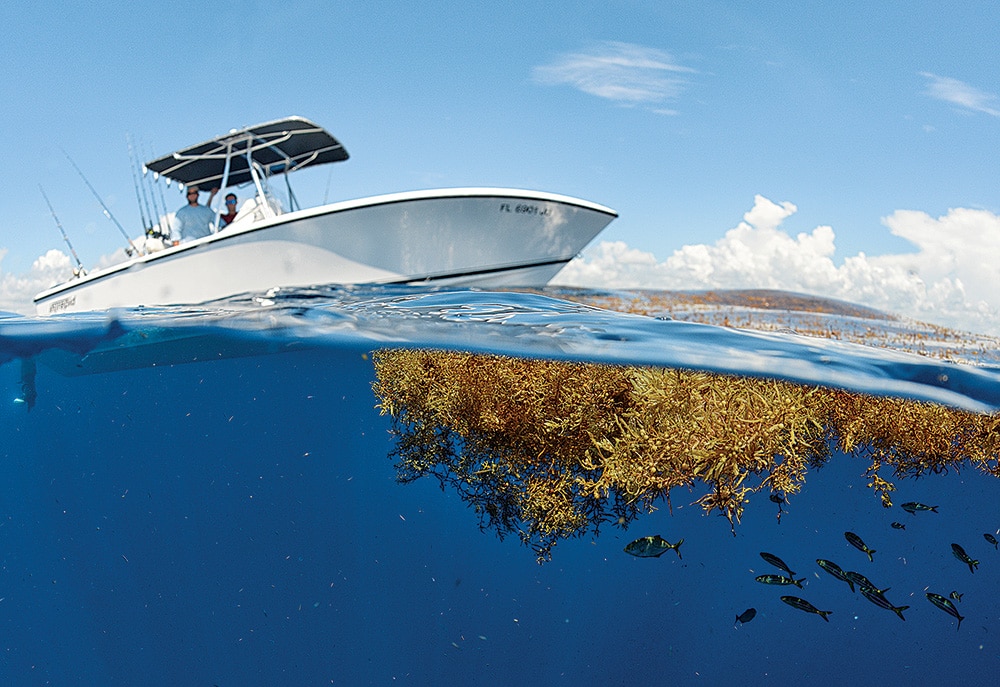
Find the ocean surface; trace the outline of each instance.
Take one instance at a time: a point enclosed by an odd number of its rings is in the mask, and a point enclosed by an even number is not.
[[[151,308],[40,319],[15,316],[0,318],[0,419],[3,437],[0,488],[0,685],[403,685],[862,684],[952,684],[983,679],[1000,669],[1000,552],[982,536],[1000,530],[1000,482],[971,469],[896,481],[895,506],[886,510],[866,485],[866,461],[840,454],[807,476],[806,485],[782,507],[755,494],[734,534],[727,519],[708,515],[680,488],[666,505],[623,528],[607,523],[598,533],[561,541],[544,564],[515,537],[497,538],[459,497],[432,478],[401,484],[393,464],[393,418],[378,413],[372,352],[385,348],[441,348],[529,357],[675,367],[781,379],[934,402],[983,413],[1000,409],[1000,368],[982,347],[965,362],[803,335],[788,310],[755,315],[778,323],[770,332],[674,320],[668,307],[654,316],[618,312],[580,302],[633,297],[606,293],[331,288],[260,294],[195,307]],[[906,610],[904,622],[817,567],[818,557],[864,573]],[[623,551],[629,541],[656,534],[684,542],[682,556],[635,557]],[[762,550],[780,556],[804,580],[802,589],[759,584],[754,576],[782,573],[759,557]],[[909,326],[854,313],[822,315],[874,336]],[[961,625],[925,599],[926,592],[960,593]],[[827,621],[779,601],[792,593],[831,613]],[[846,541],[844,531],[858,532],[876,553],[873,561]],[[974,572],[951,554],[955,541],[981,562]],[[897,505],[909,501],[934,505],[939,512],[904,513]],[[750,607],[757,613],[748,623],[735,620]]]

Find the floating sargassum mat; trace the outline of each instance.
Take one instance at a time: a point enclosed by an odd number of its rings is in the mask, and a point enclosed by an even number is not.
[[[707,513],[719,511],[735,526],[754,492],[798,493],[809,472],[831,458],[831,448],[868,459],[868,485],[887,508],[892,505],[893,479],[919,476],[968,465],[1000,477],[1000,415],[971,413],[925,402],[881,397],[781,381],[669,369],[530,359],[443,351],[383,350],[374,354],[380,412],[393,416],[396,445],[393,455],[401,482],[431,475],[452,488],[477,511],[482,526],[504,536],[515,532],[545,560],[558,540],[591,531],[608,522],[624,526],[681,487],[708,489],[697,501]]]

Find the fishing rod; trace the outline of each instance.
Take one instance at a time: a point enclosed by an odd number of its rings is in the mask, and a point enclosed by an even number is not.
[[[149,170],[142,164],[141,171],[143,193],[144,199],[148,191],[149,202],[152,206],[151,217],[156,217],[156,232],[162,238],[168,238],[170,233],[169,223],[165,228],[166,209],[165,198],[162,211],[157,202],[156,195],[154,190],[156,177],[154,172],[153,180],[149,178]]]
[[[152,208],[149,212],[151,225],[155,216],[156,228],[152,236],[164,239],[169,238],[170,232],[169,224],[165,225],[166,211],[165,202],[162,213],[156,202],[156,197],[153,189],[154,181],[148,178],[148,170],[145,165],[141,165],[141,182],[143,197],[146,202]]]
[[[57,216],[42,186],[38,186],[57,226],[78,267],[74,270],[75,276],[81,276],[86,274],[86,270],[71,243],[69,238]]]
[[[168,238],[171,233],[171,228],[168,216],[168,211],[162,185],[155,183],[156,180],[154,172],[154,180],[149,181],[150,187],[149,191],[152,199],[153,205],[158,217],[158,225],[160,233],[163,237]],[[154,192],[154,188],[159,189],[161,208],[157,208],[156,198]],[[144,167],[144,174],[149,173]]]
[[[126,138],[130,162],[130,171],[131,173],[142,225],[146,234],[150,235],[152,231],[151,215],[149,211],[148,199],[145,205],[145,211],[143,203],[144,189],[141,196],[137,176],[135,170],[136,162],[130,134],[126,134]],[[147,215],[151,218],[147,221]]]
[[[154,236],[158,234],[161,238],[165,238],[169,236],[169,227],[165,230],[164,225],[165,210],[161,212],[156,200],[156,196],[152,187],[153,182],[147,178],[148,170],[142,165],[141,180],[144,198],[145,198],[148,192],[149,202],[152,208],[151,213],[151,218],[155,217],[155,225]]]
[[[171,236],[171,227],[167,218],[168,214],[168,208],[163,189],[163,185],[155,183],[158,178],[157,172],[154,172],[154,181],[149,183],[151,183],[150,194],[153,199],[154,209],[156,206],[156,199],[152,188],[158,188],[162,207],[162,214],[159,209],[155,210],[159,214],[160,230],[162,236],[167,237]],[[147,151],[147,155],[152,156],[153,152],[151,148]],[[144,176],[149,171],[144,167]],[[169,179],[167,183],[169,186]],[[166,226],[164,230],[164,223]]]
[[[87,179],[80,168],[76,164],[65,150],[62,151],[92,193],[100,204],[105,214],[117,227],[129,245],[133,254],[143,255],[145,253],[135,245],[124,228],[113,215],[96,190]]]

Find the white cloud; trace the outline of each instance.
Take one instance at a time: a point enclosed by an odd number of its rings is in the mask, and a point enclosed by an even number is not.
[[[18,275],[2,272],[2,261],[8,249],[0,249],[0,310],[25,314],[34,314],[32,298],[39,292],[72,276],[72,263],[69,256],[54,248],[36,259],[27,273]]]
[[[9,249],[0,248],[0,311],[14,312],[21,314],[35,314],[33,299],[39,292],[72,278],[74,265],[68,255],[57,249],[51,249],[43,255],[36,258],[28,272],[23,274],[5,273],[2,268],[2,261]],[[95,270],[118,264],[128,259],[129,255],[122,246],[112,252],[101,256],[90,269]],[[145,235],[132,238],[133,243],[141,246],[145,240]],[[166,215],[168,224],[172,219],[173,213]]]
[[[684,245],[661,263],[650,253],[631,248],[622,242],[602,242],[583,257],[572,262],[557,276],[558,283],[598,288],[709,289],[762,288],[787,290],[841,299],[933,323],[981,333],[1000,334],[1000,248],[1000,216],[983,210],[954,209],[938,219],[917,211],[897,211],[882,221],[893,234],[914,243],[915,252],[870,257],[861,252],[835,264],[835,232],[827,225],[791,236],[779,228],[782,221],[797,210],[791,203],[776,204],[758,195],[753,208],[744,215],[744,220],[713,244]]]
[[[661,50],[629,43],[608,41],[600,43],[591,51],[561,55],[552,62],[533,68],[533,76],[536,82],[547,85],[570,85],[586,93],[627,105],[657,105],[676,99],[688,83],[685,75],[696,71],[678,64],[670,54]],[[666,114],[677,114],[673,109],[658,107],[655,111]]]
[[[972,111],[985,113],[1000,118],[1000,100],[996,95],[982,91],[964,82],[953,78],[940,76],[926,72],[920,72],[920,75],[929,79],[924,93],[929,96],[958,106]]]

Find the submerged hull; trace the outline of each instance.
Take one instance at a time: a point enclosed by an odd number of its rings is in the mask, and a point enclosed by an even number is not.
[[[35,296],[38,314],[99,310],[106,308],[199,303],[248,292],[261,292],[276,287],[303,287],[322,284],[419,283],[492,286],[543,286],[617,216],[611,209],[579,199],[533,191],[479,188],[401,193],[338,203],[234,226],[207,237],[133,259],[56,286]]]

